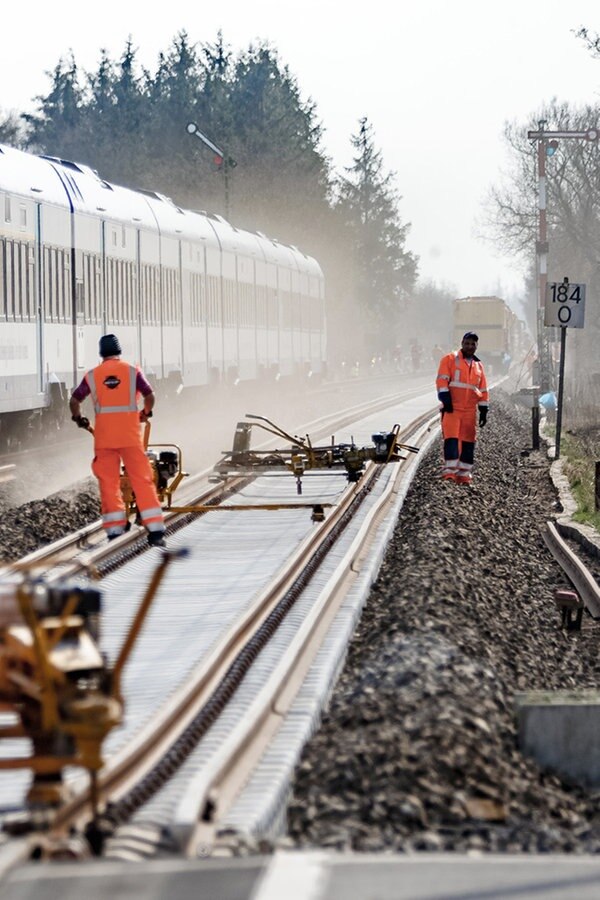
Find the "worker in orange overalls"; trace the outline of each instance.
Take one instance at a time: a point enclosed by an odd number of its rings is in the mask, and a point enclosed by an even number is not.
[[[120,465],[122,460],[132,485],[141,521],[147,530],[149,546],[166,547],[164,519],[154,484],[152,469],[144,448],[140,426],[152,417],[155,398],[152,388],[139,368],[121,360],[121,347],[116,335],[108,334],[100,339],[99,352],[103,362],[87,373],[70,397],[70,408],[73,420],[80,428],[89,428],[89,419],[81,415],[81,403],[88,396],[92,397],[95,411],[94,434],[95,456],[91,468],[99,482],[103,525],[109,541],[127,531],[128,524],[120,486]],[[138,411],[138,398],[140,394],[144,399],[143,409]]]
[[[474,332],[467,332],[463,337],[460,350],[444,355],[440,361],[436,384],[438,396],[442,404],[442,429],[444,440],[444,461],[442,473],[443,479],[464,484],[471,484],[476,436],[476,418],[479,411],[479,425],[484,426],[488,417],[489,398],[486,377],[482,363],[475,354],[479,338]]]

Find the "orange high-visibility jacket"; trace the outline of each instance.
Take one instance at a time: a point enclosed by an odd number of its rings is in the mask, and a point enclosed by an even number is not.
[[[475,355],[470,362],[465,359],[461,349],[441,357],[436,383],[438,394],[443,395],[446,391],[450,392],[453,408],[456,411],[474,410],[477,406],[486,408],[489,404],[489,396],[486,378],[482,363]]]
[[[94,439],[95,449],[114,449],[142,445],[142,440],[136,392],[137,367],[118,359],[107,359],[85,374],[95,408]]]

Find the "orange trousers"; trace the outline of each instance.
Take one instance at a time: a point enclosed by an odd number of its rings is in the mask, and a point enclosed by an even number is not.
[[[152,468],[144,450],[140,445],[116,449],[96,449],[91,469],[99,481],[103,526],[108,537],[115,537],[125,532],[127,525],[125,509],[120,486],[120,464],[122,460],[129,477],[142,523],[148,531],[165,531],[164,520],[153,479]]]
[[[456,410],[451,413],[444,412],[442,416],[443,452],[444,459],[442,473],[443,479],[454,480],[464,483],[471,483],[476,436],[476,421],[477,407],[464,410]]]

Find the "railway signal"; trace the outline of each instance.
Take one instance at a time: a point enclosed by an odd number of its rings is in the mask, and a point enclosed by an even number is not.
[[[230,212],[229,171],[237,166],[237,162],[232,157],[228,155],[210,140],[206,135],[201,132],[196,123],[190,121],[186,127],[187,133],[196,137],[210,149],[214,154],[213,160],[216,167],[219,171],[223,173],[225,192],[225,216],[229,221]]]
[[[536,244],[536,252],[538,260],[538,281],[539,295],[538,318],[538,355],[540,367],[540,379],[542,392],[550,391],[550,354],[547,336],[544,331],[541,319],[545,304],[548,266],[548,252],[549,248],[547,232],[546,187],[546,157],[552,157],[558,148],[560,140],[582,140],[596,145],[600,138],[600,129],[594,127],[584,130],[547,130],[545,126],[547,121],[543,119],[538,122],[538,130],[527,131],[528,140],[537,141],[538,205],[538,232]]]

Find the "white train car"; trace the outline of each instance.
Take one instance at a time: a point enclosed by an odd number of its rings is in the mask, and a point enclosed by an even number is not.
[[[222,218],[179,208],[163,195],[132,190],[105,182],[88,167],[52,157],[37,157],[0,144],[0,442],[29,423],[35,411],[58,422],[66,410],[66,399],[85,371],[97,362],[98,339],[102,333],[117,332],[126,358],[140,363],[157,392],[257,379],[323,373],[326,353],[324,279],[318,261],[261,234],[238,230]]]

